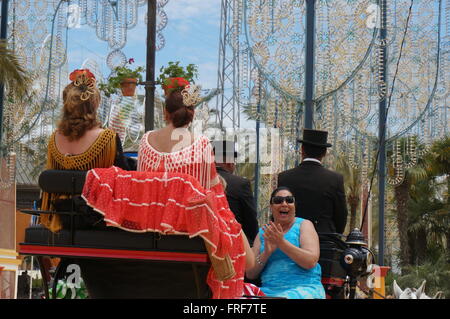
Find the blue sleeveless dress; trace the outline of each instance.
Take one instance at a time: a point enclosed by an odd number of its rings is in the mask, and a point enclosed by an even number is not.
[[[319,263],[313,269],[304,269],[298,265],[283,252],[277,248],[272,254],[269,259],[261,274],[261,280],[262,284],[261,289],[267,296],[280,297],[284,297],[290,299],[325,299],[325,291],[321,282],[321,269]],[[304,219],[296,217],[294,224],[291,228],[285,235],[285,239],[294,245],[300,248],[300,226]],[[260,254],[264,251],[264,239],[262,235],[264,232],[261,227],[259,234],[261,242]]]

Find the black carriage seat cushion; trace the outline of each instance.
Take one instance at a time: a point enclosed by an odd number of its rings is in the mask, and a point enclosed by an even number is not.
[[[153,261],[150,263],[146,261],[122,260],[100,259],[91,259],[81,258],[75,261],[81,267],[81,274],[88,290],[89,298],[94,299],[146,299],[150,298],[179,299],[206,299],[211,298],[211,293],[206,279],[209,269],[209,264],[173,263]]]
[[[25,232],[25,244],[29,244],[49,246],[68,246],[90,248],[113,249],[144,250],[154,250],[184,252],[201,253],[206,253],[206,250],[203,239],[199,237],[195,237],[191,239],[185,235],[162,235],[150,232],[144,233],[138,233],[128,232],[111,226],[101,230],[96,229],[82,230],[75,231],[74,236],[74,245],[71,245],[71,235],[70,230],[63,229],[57,233],[53,233],[41,225],[35,225],[27,228]]]
[[[81,274],[88,290],[89,297],[93,299],[160,298],[200,298],[204,299],[212,296],[206,280],[210,265],[204,262],[198,263],[187,261],[172,262],[155,260],[96,258],[76,254],[76,256],[70,257],[64,254],[64,258],[69,258],[81,267]],[[199,237],[191,238],[185,235],[161,235],[157,233],[136,233],[128,232],[115,228],[108,228],[104,230],[76,230],[75,235],[75,245],[70,247],[70,231],[63,230],[55,234],[40,225],[26,228],[25,245],[54,246],[64,249],[66,247],[92,248],[131,251],[152,251],[182,253],[207,254],[203,240]],[[60,256],[57,251],[53,256]]]
[[[38,182],[41,190],[49,193],[72,194],[81,194],[85,181],[87,171],[67,170],[46,170],[40,174]]]
[[[80,258],[84,255],[77,255],[74,260],[80,267],[90,298],[94,299],[103,298],[185,298],[211,298],[211,293],[206,282],[206,277],[210,267],[209,263],[176,262],[124,259],[96,258]],[[70,231],[64,229],[56,234],[39,225],[26,228],[25,245],[72,247],[121,250],[125,252],[129,250],[169,252],[182,253],[207,254],[204,242],[200,237],[190,238],[185,235],[161,235],[157,233],[136,233],[128,232],[115,228],[108,228],[104,230],[76,230],[75,235],[75,244],[70,246]],[[56,252],[53,256],[60,256]]]

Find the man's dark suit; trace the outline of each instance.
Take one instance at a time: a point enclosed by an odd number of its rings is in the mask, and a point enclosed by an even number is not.
[[[309,161],[304,161],[297,167],[280,173],[278,177],[278,186],[285,186],[291,189],[296,200],[296,216],[304,218],[313,222],[317,232],[328,233],[344,233],[347,217],[347,210],[343,180],[343,176],[333,171],[327,169],[317,162]]]
[[[242,177],[234,175],[221,167],[217,167],[217,171],[225,180],[227,184],[225,192],[231,210],[234,214],[237,220],[242,226],[243,230],[251,245],[258,232],[258,224],[254,198],[251,189],[250,181]]]

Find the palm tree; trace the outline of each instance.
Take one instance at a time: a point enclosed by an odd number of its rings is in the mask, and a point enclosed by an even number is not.
[[[450,137],[445,137],[441,139],[434,142],[431,147],[429,151],[425,156],[426,165],[425,169],[430,176],[439,177],[445,177],[447,181],[447,190],[446,194],[447,200],[447,204],[450,204],[450,199],[449,195],[450,189],[450,180],[449,176],[450,172]]]
[[[437,245],[442,249],[445,245],[449,250],[450,240],[449,220],[450,221],[448,192],[450,187],[448,175],[450,170],[450,137],[435,142],[424,156],[418,158],[418,163],[413,167],[405,169],[403,182],[394,187],[394,194],[397,211],[396,210],[401,252],[400,255],[401,265],[405,266],[409,264],[422,264],[428,257],[430,249]],[[407,139],[401,139],[400,142],[402,151]],[[424,145],[418,145],[419,150]],[[391,164],[390,171],[394,170]],[[446,191],[442,190],[443,185]]]
[[[430,258],[431,247],[437,246],[442,251],[445,246],[446,235],[448,228],[448,221],[449,217],[448,208],[446,208],[446,202],[439,198],[439,183],[431,176],[427,179],[421,180],[413,184],[410,191],[411,199],[408,206],[409,210],[409,220],[408,231],[410,235],[411,260],[411,264],[416,265],[422,264]]]
[[[8,48],[6,41],[0,39],[0,84],[5,85],[6,89],[10,91],[14,95],[18,98],[24,97],[29,89],[29,85],[31,80],[25,68],[21,65],[19,60],[13,51]]]
[[[446,183],[446,191],[444,191],[438,196],[442,197],[444,215],[443,220],[445,232],[447,253],[450,254],[450,218],[449,214],[450,204],[450,163],[450,138],[448,136],[434,142],[424,158],[425,162],[425,169],[428,175],[436,181],[441,180],[441,185]]]
[[[340,155],[337,157],[336,170],[344,176],[344,185],[347,202],[350,211],[349,232],[355,228],[357,220],[357,210],[360,202],[361,194],[361,173],[359,169],[350,166],[348,161],[345,155]]]
[[[400,263],[402,267],[410,264],[410,234],[408,234],[409,217],[408,210],[408,203],[410,199],[410,188],[413,183],[426,178],[427,174],[423,166],[423,161],[418,158],[418,164],[409,168],[404,168],[404,178],[402,182],[394,187],[394,195],[396,206],[396,214],[398,231],[400,242]],[[399,141],[402,152],[400,155],[404,158],[406,154],[403,153],[407,142],[407,138],[401,138]],[[393,164],[391,162],[388,166],[388,173],[392,174],[394,170]],[[423,147],[419,145],[416,147],[420,148]]]

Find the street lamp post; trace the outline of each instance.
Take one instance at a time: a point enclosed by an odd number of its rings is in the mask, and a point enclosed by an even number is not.
[[[380,30],[380,42],[382,59],[381,63],[382,71],[380,82],[386,84],[386,89],[379,103],[379,155],[378,178],[379,200],[378,207],[379,205],[379,245],[378,264],[383,267],[384,263],[384,256],[385,234],[384,225],[385,227],[385,218],[384,214],[385,206],[385,184],[386,154],[386,150],[385,146],[386,142],[386,111],[387,89],[387,76],[386,67],[387,69],[386,61],[387,57],[386,38],[387,34],[386,25],[387,11],[386,4],[387,6],[386,0],[380,0],[381,7],[380,9],[381,13]]]
[[[156,41],[156,26],[157,0],[148,0],[147,25],[147,45],[146,68],[146,76],[145,87],[146,91],[145,100],[145,118],[144,122],[145,126],[145,131],[152,130],[154,129],[154,112],[155,90],[155,63]]]
[[[306,0],[306,34],[305,57],[305,80],[304,103],[304,128],[311,129],[313,128],[314,104],[314,92],[315,52],[315,4],[316,0]],[[297,127],[296,133],[297,137],[295,146],[296,158],[295,165],[299,165],[299,156],[300,144],[297,140],[300,136],[300,131]],[[301,106],[299,104],[297,114],[297,124],[300,119],[300,113],[299,111]]]
[[[0,34],[0,40],[6,40],[7,38],[7,31],[8,9],[8,0],[2,0],[1,7],[1,13]],[[3,112],[4,90],[4,84],[0,82],[0,154],[2,151],[3,123]]]
[[[315,61],[314,57],[315,53],[315,4],[316,0],[306,0],[306,37],[305,60],[305,100],[304,123],[304,128],[311,129],[313,128],[314,98],[314,73]]]

